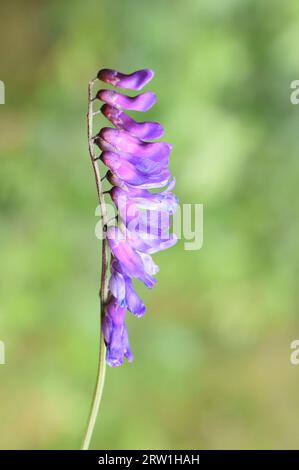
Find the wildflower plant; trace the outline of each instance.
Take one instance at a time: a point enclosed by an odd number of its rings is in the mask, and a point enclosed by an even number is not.
[[[101,89],[94,94],[94,86],[98,79],[114,87],[140,91],[154,76],[153,70],[145,69],[129,74],[125,74],[109,69],[101,69],[94,80],[89,81],[88,94],[88,111],[87,115],[89,152],[94,173],[101,212],[102,227],[104,236],[102,243],[102,268],[100,294],[101,308],[101,328],[100,357],[97,382],[87,430],[82,449],[88,449],[103,391],[106,363],[112,367],[120,366],[126,358],[130,363],[133,359],[125,319],[127,310],[137,317],[145,315],[146,307],[136,291],[132,281],[137,279],[152,289],[157,282],[155,278],[159,268],[152,259],[152,254],[170,247],[176,243],[176,236],[170,233],[171,217],[177,208],[178,202],[172,191],[176,182],[171,176],[168,167],[172,145],[166,142],[156,141],[163,135],[164,129],[159,122],[137,122],[124,111],[137,111],[144,112],[150,109],[156,102],[156,95],[149,90],[132,97],[110,89]],[[101,112],[114,127],[104,127],[95,136],[93,130],[93,120]],[[112,221],[108,219],[106,199],[109,195],[119,214]],[[107,191],[102,190],[104,178],[112,185]],[[99,110],[94,111],[93,105],[98,100],[104,103]],[[105,176],[101,174],[99,161],[106,165]],[[102,152],[98,156],[97,148]]]

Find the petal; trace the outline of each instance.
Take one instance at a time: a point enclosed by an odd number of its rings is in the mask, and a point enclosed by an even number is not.
[[[138,317],[143,316],[145,312],[146,308],[144,304],[138,295],[135,290],[131,279],[123,273],[121,266],[118,260],[114,258],[111,265],[112,272],[116,272],[124,278],[125,282],[125,289],[126,293],[125,296],[126,306],[129,311]]]
[[[99,71],[97,76],[99,80],[117,87],[127,88],[128,89],[139,90],[143,88],[146,84],[150,82],[154,75],[153,71],[149,69],[142,69],[134,72],[130,74],[124,74],[112,69],[103,69]]]
[[[130,197],[134,199],[140,197],[147,197],[148,194],[154,195],[154,194],[142,189],[136,188],[132,188],[134,189],[130,190]],[[160,196],[165,195],[169,193],[171,193],[172,189],[174,188],[176,183],[176,179],[174,177],[170,179],[167,185],[166,189],[159,193],[155,193]]]
[[[167,190],[159,193],[152,193],[146,190],[141,190],[138,188],[134,189],[133,187],[129,194],[130,199],[135,203],[138,208],[162,211],[174,214],[177,208],[178,204],[178,199],[175,194]]]
[[[139,212],[135,204],[130,201],[127,196],[127,192],[122,189],[118,187],[113,187],[110,191],[110,195],[118,210],[120,216],[124,223],[126,224],[138,217]]]
[[[128,362],[132,362],[134,358],[133,354],[130,347],[129,338],[127,330],[126,325],[124,325],[122,338],[124,350],[124,356],[127,358]]]
[[[101,111],[103,114],[116,128],[124,130],[128,132],[142,140],[152,140],[160,138],[163,135],[164,131],[163,127],[157,122],[137,122],[126,114],[122,112],[119,108],[114,107],[107,104],[104,104],[101,109]]]
[[[145,271],[150,275],[152,276],[158,273],[159,271],[159,266],[156,264],[154,262],[150,254],[139,252],[139,254],[141,257],[143,261]]]
[[[138,253],[133,249],[127,241],[124,235],[118,227],[110,227],[107,232],[107,236],[112,253],[116,257],[119,262],[124,273],[125,274],[130,277],[134,277],[140,279],[147,287],[152,288],[156,282],[156,281],[146,270],[142,259]]]
[[[119,187],[113,187],[110,191],[110,195],[118,210],[120,216],[123,222],[131,233],[136,234],[137,237],[141,238],[140,243],[144,242],[148,244],[142,250],[138,244],[139,240],[133,245],[130,238],[129,240],[131,245],[136,249],[148,252],[148,248],[158,251],[166,248],[169,242],[169,247],[176,242],[169,235],[169,229],[171,221],[170,212],[157,210],[152,210],[140,211],[135,201],[135,199],[130,197],[130,191],[126,191]]]
[[[123,176],[125,177],[127,171],[130,174],[141,174],[149,176],[159,176],[162,171],[170,172],[167,170],[167,166],[163,160],[157,161],[150,159],[140,159],[133,157],[129,159],[123,158],[123,154],[118,154],[114,152],[108,151],[103,151],[100,157],[104,164],[110,168],[114,172],[118,174],[125,172]]]
[[[163,163],[160,165],[159,163],[150,161],[146,164],[141,162],[135,165],[130,162],[120,158],[119,156],[113,152],[103,152],[101,155],[101,159],[105,165],[109,167],[112,173],[112,175],[107,174],[107,178],[113,185],[122,186],[121,183],[116,183],[116,178],[117,178],[131,185],[147,188],[154,187],[161,187],[165,185],[170,178],[170,174],[169,170],[163,167]]]
[[[171,247],[177,242],[177,238],[175,234],[163,233],[162,231],[158,232],[155,227],[146,227],[147,231],[142,230],[136,225],[136,221],[131,221],[127,226],[126,234],[129,242],[133,249],[139,253],[153,254],[162,251]]]
[[[110,90],[99,90],[96,96],[98,99],[104,102],[113,106],[118,107],[129,110],[138,111],[144,112],[150,109],[156,102],[156,95],[149,91],[138,95],[134,97],[130,97],[114,91]]]
[[[138,317],[142,317],[145,313],[146,308],[144,304],[136,292],[133,286],[133,284],[130,278],[126,276],[126,304],[129,311]]]
[[[131,163],[138,168],[147,170],[148,167],[156,166],[154,167],[158,168],[167,168],[169,163],[169,156],[166,152],[153,154],[152,155],[140,154],[132,154],[121,151],[113,145],[105,140],[100,136],[98,134],[94,141],[97,146],[104,152],[111,152],[115,154],[123,160]]]
[[[164,157],[168,158],[172,149],[172,145],[168,143],[162,142],[144,142],[125,131],[107,127],[103,127],[99,133],[96,139],[95,138],[96,143],[103,141],[111,145],[119,152],[121,152],[139,157],[157,157],[157,161]]]
[[[125,315],[126,309],[119,306],[117,300],[112,296],[109,301],[108,305],[106,307],[103,322],[103,331],[105,342],[107,347],[106,358],[108,364],[113,367],[120,366],[123,362],[124,356],[131,362],[133,358],[129,343],[128,335],[125,323]]]
[[[168,239],[164,240],[165,239],[156,239],[148,243],[148,247],[146,253],[151,254],[157,253],[157,252],[165,250],[173,246],[177,243],[177,237],[175,234],[171,234]]]
[[[114,297],[117,299],[118,303],[121,307],[125,307],[126,305],[125,299],[126,295],[126,289],[125,280],[122,274],[121,274],[117,271],[112,269],[111,271],[111,275],[109,283],[109,289]]]
[[[130,189],[137,185],[140,188],[148,189],[157,188],[161,188],[167,184],[170,176],[170,173],[167,171],[160,175],[160,179],[154,181],[152,177],[149,181],[149,178],[145,177],[141,178],[140,176],[138,183],[133,184],[133,183],[124,180],[117,175],[108,170],[106,177],[109,182],[114,186],[120,187],[124,189]]]
[[[169,238],[169,234],[171,222],[171,216],[168,212],[164,212],[153,210],[148,210],[139,212],[138,225],[137,230],[142,234],[147,234],[158,239],[165,240]]]

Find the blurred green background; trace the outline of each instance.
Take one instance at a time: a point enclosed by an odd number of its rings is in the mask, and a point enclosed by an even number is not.
[[[155,70],[156,76],[148,88],[158,93],[158,103],[146,116],[161,121],[166,129],[166,139],[174,144],[171,168],[177,179],[177,193],[182,203],[204,203],[204,247],[199,251],[185,251],[183,243],[155,257],[161,268],[154,291],[138,288],[148,307],[145,319],[127,318],[135,361],[108,372],[102,407],[91,448],[101,449],[135,449],[298,448],[299,392],[299,367],[290,365],[290,342],[299,338],[298,301],[298,236],[299,108],[290,104],[290,82],[299,78],[298,55],[299,4],[297,0],[118,0],[52,1],[38,0],[5,0],[0,7],[0,79],[6,83],[6,104],[0,107],[0,197],[1,215],[0,238],[0,339],[6,343],[6,365],[0,366],[0,447],[15,449],[78,449],[86,424],[97,368],[99,309],[97,296],[100,264],[99,243],[94,234],[96,191],[87,149],[85,116],[87,83],[101,67],[110,67],[129,72],[146,66]]]

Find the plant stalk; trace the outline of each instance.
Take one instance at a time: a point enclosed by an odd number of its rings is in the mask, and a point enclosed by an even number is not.
[[[102,397],[105,379],[106,365],[106,348],[103,335],[102,326],[104,311],[108,296],[108,270],[109,252],[108,243],[105,235],[108,222],[107,216],[107,212],[102,184],[102,180],[97,158],[94,150],[93,127],[93,104],[94,100],[93,93],[93,86],[96,79],[89,81],[88,90],[88,102],[87,123],[88,143],[89,153],[95,177],[96,186],[101,212],[102,228],[103,232],[102,251],[102,268],[99,294],[100,298],[101,312],[101,322],[100,345],[98,369],[96,383],[89,417],[87,427],[82,446],[82,450],[88,450],[90,445]]]

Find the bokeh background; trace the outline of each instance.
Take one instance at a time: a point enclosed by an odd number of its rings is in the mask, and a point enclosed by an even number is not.
[[[298,448],[299,392],[299,368],[290,364],[290,341],[299,338],[298,299],[299,252],[298,241],[299,108],[290,104],[290,82],[299,78],[298,53],[299,4],[297,0],[116,0],[75,0],[64,2],[57,0],[8,0],[0,3],[0,79],[6,83],[6,104],[0,107],[0,198],[1,214],[0,237],[0,339],[6,342],[6,365],[0,366],[0,448],[5,449],[78,449],[86,424],[97,368],[99,311],[98,298],[100,246],[94,234],[96,198],[94,181],[87,150],[85,113],[87,81],[102,67],[112,67],[127,72],[149,66],[157,75],[148,88],[158,93],[158,103],[147,115],[164,123],[167,140],[174,144],[171,168],[177,179],[177,192],[182,203],[204,203],[204,245],[200,251],[184,251],[184,242],[155,257],[161,268],[154,291],[138,288],[148,307],[145,319],[127,318],[135,361],[116,370],[109,369],[100,416],[91,448],[98,449],[207,449]]]

